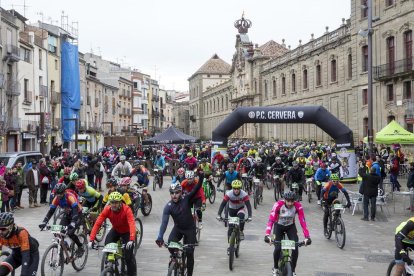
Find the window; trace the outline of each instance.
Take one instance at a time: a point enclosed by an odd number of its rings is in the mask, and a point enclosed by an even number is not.
[[[368,93],[367,89],[363,89],[362,92],[362,103],[363,105],[367,105],[368,103]]]
[[[316,68],[316,86],[321,86],[322,82],[321,84],[321,65],[317,65]]]
[[[257,94],[257,82],[255,79],[254,84],[254,93]]]
[[[331,82],[336,82],[337,80],[337,64],[335,59],[334,59],[332,60],[331,61]]]
[[[367,2],[369,1],[365,0],[361,0],[361,17],[362,19],[367,18],[368,14],[368,4]]]
[[[285,95],[286,93],[286,80],[284,76],[282,78],[282,95]]]
[[[55,70],[58,70],[58,60],[56,59],[54,60],[55,66]]]
[[[363,135],[365,138],[368,134],[368,118],[364,118],[363,121]]]
[[[362,72],[367,72],[368,70],[368,46],[366,45],[362,47]]]
[[[276,97],[277,96],[276,87],[276,81],[277,80],[273,79],[272,86],[273,93],[273,97]]]
[[[31,95],[29,91],[28,92],[29,88],[29,81],[28,79],[24,79],[24,101],[27,102],[31,102]]]
[[[303,69],[303,89],[308,89],[308,72],[306,68],[304,71]]]
[[[265,81],[264,84],[264,98],[267,99],[268,97],[268,88],[267,81]]]
[[[42,70],[42,51],[43,50],[39,49],[39,58],[38,56],[39,60],[39,69]]]
[[[25,48],[21,48],[22,53],[24,61],[30,63],[31,63],[31,52],[30,50]]]
[[[411,99],[411,81],[405,81],[403,84],[403,99]]]
[[[394,5],[394,0],[385,0],[385,4],[387,8],[388,7]]]
[[[352,56],[350,53],[348,56],[348,79],[352,79]]]
[[[296,75],[294,74],[292,74],[292,93],[295,93],[296,91]]]
[[[387,87],[387,101],[394,101],[394,93],[393,84],[388,84]]]
[[[394,74],[395,66],[395,50],[394,37],[391,37],[387,38],[387,52],[388,70],[388,74],[390,75]]]
[[[412,32],[411,30],[404,32],[404,51],[405,63],[404,61],[405,67],[405,71],[411,71],[412,69]]]

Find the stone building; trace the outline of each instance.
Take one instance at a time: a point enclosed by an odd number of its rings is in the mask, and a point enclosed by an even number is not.
[[[347,20],[343,19],[341,26],[330,32],[328,27],[322,36],[316,38],[312,36],[308,42],[299,41],[298,47],[292,50],[284,45],[272,41],[260,46],[252,44],[247,35],[251,22],[243,18],[234,23],[239,32],[236,37],[236,49],[230,70],[222,74],[228,81],[205,84],[209,79],[207,74],[194,73],[189,79],[190,97],[190,134],[210,140],[212,131],[232,109],[241,106],[271,106],[322,105],[353,130],[355,143],[366,135],[368,122],[367,115],[367,68],[367,39],[357,33],[367,28],[367,15],[366,0],[351,0],[351,17]],[[413,60],[412,55],[412,36],[414,8],[414,2],[403,0],[373,0],[373,17],[377,19],[373,24],[373,66],[374,74],[373,93],[374,129],[379,130],[394,118],[406,128],[412,131],[414,118],[412,99]],[[246,124],[233,134],[233,137],[286,141],[293,141],[297,139],[315,139],[319,141],[331,141],[330,137],[314,125],[300,124]]]

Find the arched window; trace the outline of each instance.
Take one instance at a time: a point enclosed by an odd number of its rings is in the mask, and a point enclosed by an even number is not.
[[[296,91],[296,75],[294,72],[291,77],[292,79],[291,78],[292,84],[292,93],[295,93]]]
[[[316,86],[321,86],[322,84],[322,77],[321,66],[319,63],[316,67]]]
[[[228,96],[227,93],[225,97],[226,101],[226,111],[228,109],[228,105],[229,99],[228,101]]]
[[[267,99],[268,97],[268,87],[266,79],[264,82],[264,98]]]
[[[281,87],[282,85],[282,95],[286,95],[286,80],[284,74],[282,77],[281,83],[282,81]]]
[[[350,54],[348,54],[348,73],[347,71],[348,75],[348,79],[352,79],[352,55]]]
[[[368,46],[366,45],[362,47],[362,71],[364,72],[368,71]]]
[[[308,70],[306,69],[304,70],[303,71],[303,89],[308,89]]]
[[[224,111],[224,99],[225,98],[221,97],[221,110]]]
[[[412,32],[411,30],[404,32],[404,55],[406,67],[406,71],[412,70]]]
[[[388,70],[389,70],[389,74],[394,74],[395,66],[395,48],[394,37],[390,37],[388,38],[387,39],[387,61],[389,65]]]
[[[331,60],[331,82],[336,82],[337,80],[337,64],[336,59],[332,59],[334,60]]]
[[[276,81],[277,80],[273,79],[272,86],[273,93],[273,97],[276,97],[277,96],[276,85]]]
[[[368,118],[363,118],[363,137],[366,137],[368,134]]]

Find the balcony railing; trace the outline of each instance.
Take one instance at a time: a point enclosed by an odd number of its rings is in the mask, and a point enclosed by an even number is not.
[[[20,94],[20,83],[17,81],[7,81],[6,86],[6,95],[9,96],[19,96]]]
[[[7,130],[10,131],[20,131],[21,127],[21,119],[16,117],[8,117],[7,120]]]
[[[54,118],[53,120],[53,124],[52,128],[55,130],[57,130],[61,129],[61,118]]]
[[[33,99],[33,96],[32,91],[24,91],[24,97],[23,104],[31,104]]]
[[[52,90],[51,93],[51,104],[60,104],[61,102],[61,93],[57,92]]]
[[[39,85],[39,95],[42,97],[48,97],[48,87],[44,85]]]
[[[6,58],[10,61],[16,62],[20,60],[21,60],[19,47],[15,46],[17,45],[8,44],[7,47],[7,54],[5,58]]]
[[[379,80],[383,80],[388,79],[390,78],[412,73],[414,70],[414,58],[408,58],[410,59],[405,59],[396,61],[392,63],[389,63],[378,66],[373,67],[374,79]]]

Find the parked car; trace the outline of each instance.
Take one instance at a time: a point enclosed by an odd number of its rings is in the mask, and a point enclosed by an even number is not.
[[[39,161],[43,156],[40,152],[36,151],[23,151],[19,152],[10,152],[0,153],[0,161],[3,161],[7,168],[11,168],[17,164],[18,162],[22,162],[25,172],[28,168],[27,167],[30,162],[34,159],[34,160]]]

